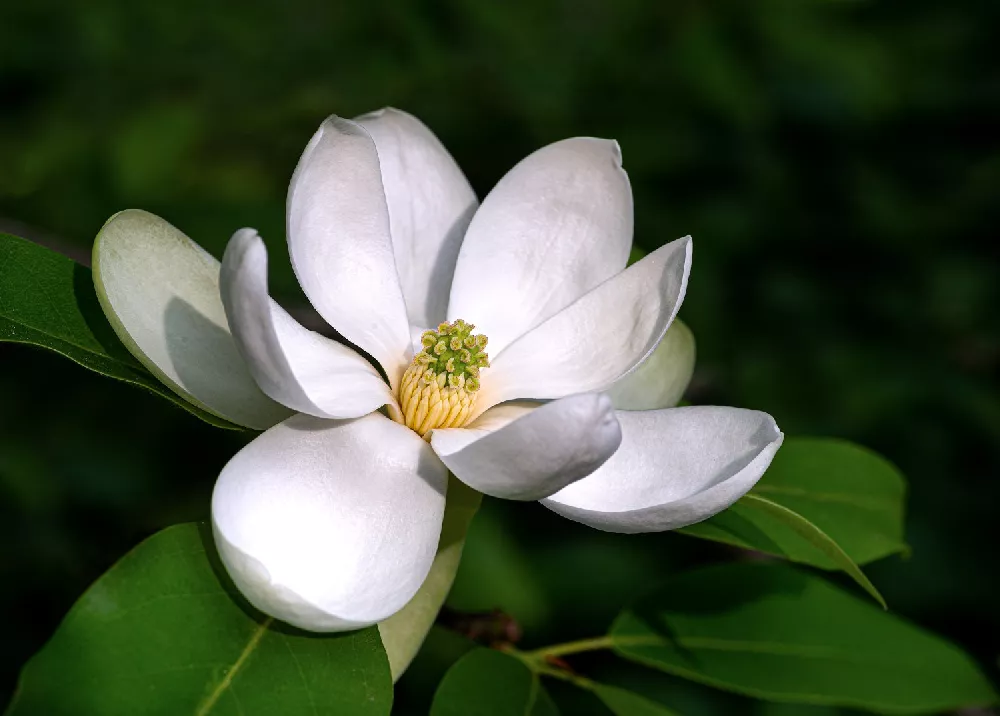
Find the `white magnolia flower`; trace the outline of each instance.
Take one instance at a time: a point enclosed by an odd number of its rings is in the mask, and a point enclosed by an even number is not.
[[[388,109],[352,121],[330,117],[309,142],[291,180],[287,205],[287,248],[300,285],[318,313],[346,339],[375,358],[388,380],[361,354],[300,326],[268,296],[266,246],[252,229],[235,233],[220,264],[165,221],[141,211],[122,211],[105,225],[94,248],[95,277],[104,309],[131,351],[178,393],[209,412],[264,432],[234,457],[219,475],[212,502],[213,525],[223,561],[241,591],[261,611],[314,632],[353,629],[385,620],[409,603],[431,570],[441,533],[449,471],[474,490],[505,499],[536,500],[565,517],[605,530],[630,533],[673,529],[705,519],[732,504],[758,481],[783,439],[772,418],[762,412],[724,407],[674,407],[690,375],[694,343],[683,325],[667,333],[682,300],[691,263],[691,238],[671,242],[626,269],[633,229],[631,192],[617,143],[586,137],[557,142],[528,156],[503,178],[479,207],[467,180],[435,136],[413,116]]]

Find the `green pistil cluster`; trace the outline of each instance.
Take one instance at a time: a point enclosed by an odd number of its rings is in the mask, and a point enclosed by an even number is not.
[[[423,349],[413,360],[425,367],[424,379],[428,381],[436,380],[443,385],[439,376],[447,376],[447,385],[454,388],[463,388],[472,393],[479,389],[479,372],[481,368],[489,367],[488,355],[484,350],[488,340],[484,334],[472,334],[474,325],[459,319],[451,323],[443,322],[434,330],[425,331],[421,338]]]

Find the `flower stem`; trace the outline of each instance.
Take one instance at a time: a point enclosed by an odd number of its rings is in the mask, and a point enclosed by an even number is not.
[[[595,687],[595,683],[589,679],[567,671],[544,666],[536,666],[535,671],[538,675],[551,677],[566,681],[580,688],[593,691]]]
[[[609,649],[613,647],[614,642],[611,636],[603,636],[594,638],[553,645],[524,653],[526,657],[544,661],[545,659],[590,651]]]

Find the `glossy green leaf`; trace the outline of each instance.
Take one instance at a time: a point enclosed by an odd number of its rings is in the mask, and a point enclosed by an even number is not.
[[[785,525],[804,541],[817,548],[842,570],[850,576],[884,608],[887,608],[884,598],[866,576],[839,545],[815,525],[797,513],[779,504],[758,495],[749,494],[743,498],[744,509],[752,510],[769,517]]]
[[[303,633],[264,617],[238,599],[216,563],[209,529],[189,523],[168,528],[149,538],[110,569],[76,603],[47,645],[25,666],[8,716],[171,716],[186,714],[194,716],[288,716],[325,714],[371,716],[388,714],[393,700],[389,666],[375,627],[334,636]]]
[[[769,700],[858,707],[893,713],[921,713],[996,702],[995,693],[974,662],[957,647],[822,580],[779,563],[735,563],[682,574],[619,616],[610,631],[617,653],[626,658],[691,680]]]
[[[676,716],[675,712],[662,705],[649,700],[633,692],[617,687],[601,684],[592,684],[591,689],[597,696],[611,711],[616,716]]]
[[[243,428],[196,407],[166,387],[133,357],[117,337],[104,315],[96,295],[90,269],[35,243],[6,234],[0,234],[0,341],[29,344],[54,351],[95,372],[142,387],[169,400],[212,425],[232,429]]]
[[[771,465],[751,494],[768,500],[795,513],[811,523],[834,542],[857,564],[864,564],[907,549],[903,537],[905,482],[897,469],[875,453],[847,442],[833,439],[787,438]],[[779,519],[775,513],[744,499],[709,520],[681,529],[682,533],[763,552],[825,569],[844,567],[828,550],[805,538],[793,520]]]
[[[430,712],[431,716],[557,716],[558,711],[536,675],[523,663],[515,657],[491,649],[477,648],[464,656],[448,671],[438,688]]]

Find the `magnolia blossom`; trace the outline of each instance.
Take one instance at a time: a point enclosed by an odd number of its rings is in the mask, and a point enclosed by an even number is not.
[[[560,515],[599,529],[627,533],[668,530],[700,521],[724,509],[748,491],[767,468],[783,437],[770,415],[729,407],[674,407],[690,375],[694,342],[682,324],[669,330],[685,293],[693,249],[689,236],[667,244],[626,269],[634,229],[631,192],[617,143],[593,138],[571,138],[540,149],[513,167],[479,206],[469,183],[436,137],[418,119],[397,110],[383,110],[351,121],[331,116],[308,143],[290,183],[287,205],[287,248],[300,286],[318,313],[346,340],[374,359],[301,326],[268,296],[266,247],[255,231],[243,228],[232,237],[221,264],[164,220],[138,210],[119,213],[104,226],[95,246],[95,277],[104,310],[131,351],[174,390],[208,412],[262,432],[224,467],[215,486],[211,517],[224,566],[247,599],[265,613],[310,631],[340,631],[378,623],[403,608],[417,593],[432,567],[441,534],[449,472],[479,493],[515,500],[536,500]]]

